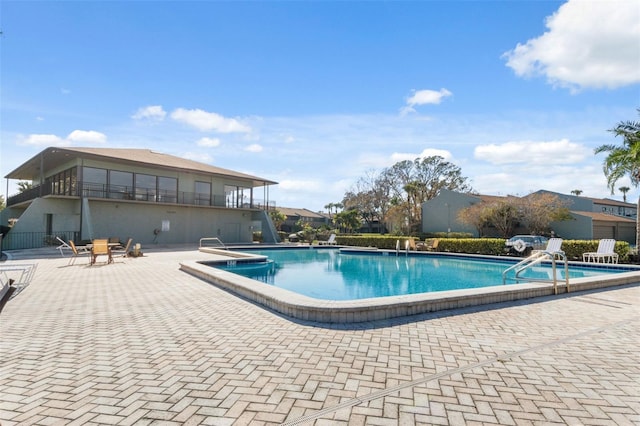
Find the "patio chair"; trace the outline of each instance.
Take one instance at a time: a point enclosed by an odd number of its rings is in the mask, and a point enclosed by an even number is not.
[[[60,252],[61,256],[64,257],[63,249],[67,249],[71,250],[71,247],[63,240],[60,237],[56,236],[56,240],[57,240],[61,243],[57,248]]]
[[[437,251],[439,242],[439,239],[435,238],[430,242],[431,243],[426,245],[426,250],[429,251]]]
[[[97,239],[93,241],[91,251],[91,265],[95,264],[98,256],[104,255],[108,256],[107,264],[113,263],[113,259],[112,255],[111,250],[108,244],[108,239]]]
[[[426,239],[424,242],[420,241],[416,244],[416,249],[419,251],[433,251],[437,250],[438,243],[438,239]]]
[[[335,245],[337,244],[335,240],[336,238],[336,234],[331,234],[327,241],[318,241],[318,244],[321,245]]]
[[[72,255],[69,261],[68,266],[73,265],[78,257],[87,256],[91,254],[85,247],[80,248],[76,247],[76,246],[72,240],[69,240],[69,244],[71,248],[72,252]]]
[[[112,255],[127,257],[132,243],[132,238],[128,238],[127,242],[124,248],[117,248],[111,249]]]
[[[589,252],[583,253],[583,262],[591,262],[600,263],[602,260],[602,263],[618,263],[619,257],[617,253],[615,253],[615,249],[616,239],[601,239],[599,242],[598,247],[596,252]]]

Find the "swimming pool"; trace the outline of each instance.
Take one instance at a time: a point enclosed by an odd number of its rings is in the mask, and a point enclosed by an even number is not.
[[[185,260],[179,263],[181,270],[244,299],[293,319],[309,321],[316,323],[354,323],[388,319],[425,313],[497,303],[552,296],[559,294],[624,285],[640,285],[640,267],[620,265],[618,273],[572,278],[569,287],[560,281],[556,289],[551,282],[526,282],[515,285],[503,285],[499,282],[487,287],[414,293],[394,296],[371,297],[349,300],[324,300],[295,292],[220,269],[210,265],[235,265],[267,258],[252,251],[252,253],[210,248],[199,248],[200,252],[206,253],[210,260]],[[504,269],[513,264],[513,260],[481,256],[440,253],[415,252],[405,258],[403,253],[396,259],[395,252],[361,249],[359,255],[364,257],[373,256],[378,260],[387,257],[402,266],[401,262],[413,258],[436,258],[440,261],[450,258],[480,259],[484,261],[498,260],[503,263]],[[267,254],[275,253],[281,250],[269,250]],[[299,275],[315,275],[312,271]],[[475,280],[475,274],[471,273],[470,281]],[[310,251],[308,247],[296,251]],[[334,249],[314,248],[320,251]],[[348,255],[359,256],[355,252]]]
[[[453,290],[488,287],[502,284],[502,272],[515,263],[510,260],[485,259],[444,256],[408,256],[403,253],[385,252],[370,253],[355,251],[340,251],[336,249],[282,249],[278,250],[250,250],[246,252],[267,257],[269,261],[236,262],[232,265],[213,264],[218,268],[317,299],[330,300],[351,300]],[[569,270],[569,279],[590,277],[619,272],[620,270],[571,266]],[[549,280],[553,277],[551,264],[547,264],[527,269],[521,277],[527,280]],[[559,281],[564,279],[564,271],[561,267],[557,272]],[[515,280],[508,283],[515,284]]]

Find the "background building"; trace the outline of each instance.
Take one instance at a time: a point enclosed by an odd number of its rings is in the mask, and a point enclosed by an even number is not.
[[[614,200],[575,196],[541,190],[535,193],[549,193],[567,201],[571,216],[570,220],[551,223],[551,229],[558,235],[566,239],[595,239],[610,238],[635,244],[635,231],[637,212],[637,205]],[[434,198],[422,204],[422,231],[426,233],[447,232],[466,232],[478,237],[478,230],[471,226],[462,223],[457,219],[459,211],[476,203],[489,202],[499,199],[506,199],[513,196],[497,196],[461,193],[444,189]],[[514,234],[529,233],[526,228],[517,228]],[[495,229],[492,235],[490,227],[486,236],[500,237]]]
[[[47,148],[8,174],[5,178],[31,182],[34,187],[7,199],[7,206],[0,214],[0,223],[7,232],[10,220],[15,223],[3,240],[4,249],[37,247],[55,242],[56,235],[74,241],[116,237],[122,240],[131,237],[137,243],[196,243],[202,237],[217,237],[226,243],[251,243],[254,232],[261,231],[265,242],[278,242],[278,237],[266,212],[270,205],[268,187],[277,182],[145,149],[85,148]]]

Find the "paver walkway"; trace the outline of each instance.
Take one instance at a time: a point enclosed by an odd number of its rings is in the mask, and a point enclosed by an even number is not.
[[[557,296],[534,302],[530,301],[347,326],[326,326],[292,321],[232,295],[178,270],[178,260],[207,257],[195,251],[156,251],[137,259],[117,259],[115,264],[87,266],[82,258],[74,267],[58,256],[31,260],[39,265],[33,280],[0,314],[0,425],[38,424],[171,425],[202,424],[209,425],[432,425],[436,424],[539,425],[640,425],[640,286],[629,286],[606,291]]]

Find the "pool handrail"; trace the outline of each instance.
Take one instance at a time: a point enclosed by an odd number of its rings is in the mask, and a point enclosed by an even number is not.
[[[523,280],[519,276],[521,272],[538,264],[545,260],[551,260],[552,266],[553,283],[554,287],[554,293],[558,295],[557,285],[556,260],[562,260],[564,264],[565,276],[565,284],[568,293],[569,291],[569,283],[568,264],[565,253],[562,251],[553,251],[553,252],[541,250],[533,252],[530,256],[504,270],[502,274],[503,281],[503,285],[506,285],[507,274],[515,269],[515,275],[514,279],[518,282],[518,280]]]
[[[220,247],[226,250],[229,249],[225,245],[219,238],[215,237],[204,237],[206,238],[201,238],[199,241],[199,247],[201,248],[206,246],[203,246],[203,242],[207,242],[212,241],[210,242],[218,243],[213,245],[213,247]],[[208,246],[207,246],[205,247],[210,247]]]

